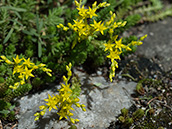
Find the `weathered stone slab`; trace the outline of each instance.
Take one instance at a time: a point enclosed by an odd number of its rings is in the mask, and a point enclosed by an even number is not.
[[[146,34],[148,34],[148,37],[147,37],[142,45],[138,47],[137,52],[139,54],[145,55],[146,57],[150,58],[154,58],[158,60],[159,61],[158,63],[162,64],[162,67],[164,71],[168,71],[172,69],[172,18],[169,17],[161,21],[155,22],[157,23],[153,23],[146,25],[146,26],[143,30],[143,35]]]
[[[87,76],[86,74],[81,72],[75,71],[75,74],[79,74],[77,75],[81,78],[82,88],[82,93],[80,97],[80,103],[81,103],[86,105],[86,112],[84,112],[80,109],[73,107],[76,109],[73,113],[75,114],[73,118],[77,118],[81,121],[80,122],[76,124],[78,128],[79,129],[87,128],[88,129],[104,129],[110,125],[110,122],[115,121],[117,116],[120,114],[120,109],[125,108],[123,107],[128,108],[132,105],[132,101],[129,95],[133,93],[136,86],[136,82],[129,82],[129,83],[122,81],[118,83],[115,82],[113,83],[106,82],[106,81],[103,77],[99,76],[95,77],[91,76]],[[40,92],[42,93],[38,93],[31,95],[22,97],[19,101],[21,110],[20,109],[20,114],[18,117],[19,124],[18,125],[18,129],[58,129],[62,128],[64,129],[68,129],[69,125],[68,121],[64,120],[58,121],[58,117],[55,110],[51,112],[47,111],[44,117],[38,121],[34,123],[34,113],[39,110],[39,106],[46,103],[42,100],[46,99],[48,94],[55,94],[56,89],[60,87],[58,84],[51,89]],[[100,86],[95,86],[98,85]]]

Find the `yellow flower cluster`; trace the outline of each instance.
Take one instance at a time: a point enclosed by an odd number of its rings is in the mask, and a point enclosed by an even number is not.
[[[80,120],[71,118],[72,115],[73,117],[73,113],[70,112],[70,110],[75,110],[72,107],[73,104],[80,108],[84,111],[86,111],[84,107],[85,107],[85,105],[81,105],[77,102],[79,102],[79,98],[78,97],[74,97],[72,92],[73,92],[70,87],[69,80],[71,78],[72,74],[71,69],[72,65],[70,62],[68,66],[66,66],[66,70],[68,71],[67,75],[69,76],[65,77],[67,76],[63,76],[64,84],[61,84],[61,88],[57,91],[59,91],[59,94],[53,95],[53,97],[51,97],[48,93],[48,99],[43,99],[47,102],[46,105],[43,105],[39,107],[42,111],[39,113],[35,113],[34,117],[35,116],[36,116],[35,121],[39,119],[41,115],[42,116],[43,116],[48,108],[50,112],[53,108],[54,109],[58,110],[58,113],[56,113],[60,116],[59,120],[63,119],[61,118],[65,118],[68,119],[69,118],[72,123],[78,122]]]
[[[52,70],[45,67],[45,64],[43,64],[35,65],[34,63],[30,62],[30,58],[27,59],[27,60],[24,58],[19,59],[19,57],[17,54],[16,58],[13,58],[14,62],[13,62],[9,60],[4,56],[2,56],[4,55],[0,56],[4,62],[5,61],[7,64],[14,65],[13,71],[13,75],[16,74],[20,81],[19,82],[15,82],[13,86],[11,85],[8,87],[15,90],[16,89],[21,85],[25,84],[29,77],[34,77],[34,74],[33,76],[32,71],[39,68],[40,69],[47,73],[50,76],[52,76],[50,72],[52,72]]]
[[[122,44],[122,38],[117,41],[117,39],[118,35],[112,35],[114,34],[114,30],[118,27],[123,27],[125,26],[127,22],[126,21],[120,22],[116,22],[115,20],[116,14],[111,11],[110,10],[110,15],[111,15],[110,19],[104,23],[105,22],[100,21],[98,22],[93,19],[93,17],[97,17],[96,10],[102,7],[106,7],[111,5],[105,2],[98,4],[97,6],[97,1],[94,2],[94,4],[92,4],[92,8],[90,7],[89,6],[87,10],[84,6],[85,5],[81,5],[82,1],[82,0],[78,3],[77,0],[75,0],[75,4],[76,4],[79,16],[76,20],[72,20],[74,21],[74,24],[68,23],[68,27],[65,26],[61,24],[57,25],[58,28],[63,28],[63,30],[68,31],[66,30],[71,29],[78,34],[78,38],[77,36],[79,43],[81,40],[88,39],[93,39],[89,37],[96,37],[96,32],[100,32],[103,36],[104,34],[104,30],[107,30],[109,34],[110,38],[104,45],[105,47],[105,51],[109,50],[109,55],[106,57],[111,59],[111,69],[109,77],[111,82],[112,82],[112,79],[115,75],[115,69],[118,68],[118,64],[116,60],[119,59],[120,61],[120,54],[121,54],[123,49],[130,50],[131,50],[130,46],[137,45],[141,45],[142,43],[141,41],[148,35],[141,37],[139,41],[133,41],[127,45]],[[75,40],[74,39],[72,48],[77,44],[77,40]],[[89,21],[93,20],[93,24],[89,24],[88,20]]]
[[[118,64],[116,60],[118,60],[116,59],[120,60],[120,54],[122,53],[122,49],[127,49],[125,50],[131,51],[131,50],[130,46],[139,45],[143,44],[142,43],[142,39],[143,40],[148,36],[146,35],[145,35],[138,40],[140,41],[133,41],[127,45],[122,44],[122,38],[118,40],[117,39],[118,35],[114,36],[109,38],[111,39],[107,42],[109,43],[104,44],[105,48],[105,51],[109,50],[107,51],[109,51],[109,55],[106,57],[111,59],[111,68],[109,76],[111,82],[112,82],[112,78],[115,77],[115,71],[117,67],[118,69]]]
[[[76,20],[72,20],[74,21],[74,24],[68,23],[68,27],[67,27],[62,24],[57,25],[57,28],[64,28],[62,29],[66,31],[70,28],[71,29],[78,34],[78,41],[80,42],[82,40],[86,39],[90,36],[92,36],[96,33],[94,32],[101,32],[102,36],[104,34],[103,31],[107,29],[109,28],[107,27],[106,27],[102,21],[96,22],[95,19],[93,24],[89,24],[88,21],[88,19],[92,19],[93,17],[97,17],[96,10],[102,7],[106,7],[110,5],[106,2],[101,3],[98,5],[97,6],[97,1],[94,2],[94,4],[92,4],[92,8],[90,7],[87,9],[86,9],[83,4],[82,6],[81,3],[82,1],[80,0],[79,4],[76,0],[75,0],[75,4],[76,4],[79,16]],[[76,42],[75,40],[73,43],[73,47],[76,43]]]

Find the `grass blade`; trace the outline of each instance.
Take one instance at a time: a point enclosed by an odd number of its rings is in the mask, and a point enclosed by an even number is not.
[[[13,34],[14,29],[12,27],[8,34],[5,38],[3,42],[4,45],[7,41],[8,41],[11,36],[12,32]]]

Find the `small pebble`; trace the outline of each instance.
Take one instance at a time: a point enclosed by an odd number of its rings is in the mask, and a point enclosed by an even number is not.
[[[149,36],[154,36],[154,33],[152,32],[148,33],[151,35]]]
[[[118,78],[121,79],[122,79],[122,76],[119,75]]]
[[[162,89],[162,93],[166,92],[165,91],[165,89]]]
[[[157,75],[153,75],[154,78],[157,78]]]
[[[100,75],[98,76],[102,75],[102,72],[101,71],[97,71],[97,75]]]
[[[141,108],[142,110],[146,110],[146,108],[144,107]]]

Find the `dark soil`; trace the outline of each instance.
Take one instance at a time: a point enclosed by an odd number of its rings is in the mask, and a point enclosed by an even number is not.
[[[144,109],[145,112],[144,117],[140,118],[142,119],[135,120],[131,126],[128,125],[124,122],[119,121],[115,122],[112,122],[108,129],[118,129],[131,128],[140,129],[144,128],[149,129],[153,129],[157,128],[162,127],[169,129],[171,129],[172,127],[172,99],[171,101],[172,95],[172,70],[167,72],[165,72],[161,69],[157,63],[156,63],[151,59],[146,58],[146,57],[135,54],[134,54],[127,56],[120,62],[120,66],[118,66],[122,69],[118,69],[118,72],[117,79],[126,79],[129,81],[135,81],[139,83],[137,84],[143,87],[142,91],[137,90],[135,94],[131,95],[135,101],[135,102],[132,107],[128,110],[129,112],[128,117],[132,117],[133,112],[134,112],[138,109]],[[123,78],[119,77],[123,75]]]

